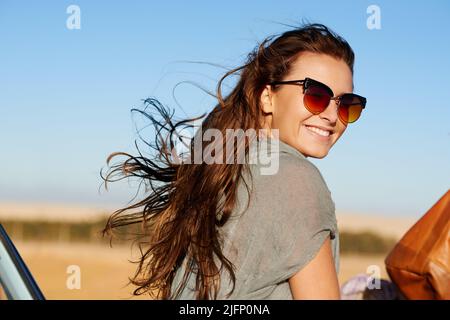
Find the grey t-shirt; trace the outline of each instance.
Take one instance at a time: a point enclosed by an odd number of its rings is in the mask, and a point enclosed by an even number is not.
[[[265,165],[258,163],[248,165],[254,179],[250,180],[248,174],[243,175],[250,189],[250,206],[245,210],[248,198],[247,190],[243,182],[239,181],[236,206],[230,218],[219,231],[224,239],[222,251],[235,267],[236,282],[234,292],[228,297],[227,295],[232,287],[227,268],[222,268],[218,299],[275,299],[288,300],[293,299],[289,286],[288,279],[312,260],[328,236],[330,235],[336,272],[339,273],[339,236],[335,214],[335,206],[328,188],[321,174],[315,165],[296,149],[280,140],[276,140],[279,148],[272,148],[268,155],[275,156],[278,162],[278,171],[273,174],[262,173],[261,168]],[[195,299],[195,274],[191,273],[188,278],[187,285],[176,299]],[[186,263],[186,259],[175,275],[172,285],[172,293],[177,288],[184,274]],[[215,264],[220,268],[219,259]]]

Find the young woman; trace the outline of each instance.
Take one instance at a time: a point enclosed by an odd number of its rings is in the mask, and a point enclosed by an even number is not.
[[[340,299],[340,293],[337,275],[339,268],[339,238],[331,193],[318,169],[307,158],[324,158],[332,147],[343,134],[349,124],[357,120],[366,104],[366,99],[353,93],[353,74],[354,54],[348,43],[322,24],[307,24],[277,36],[265,39],[249,56],[245,64],[225,74],[219,82],[217,89],[218,104],[203,121],[202,130],[213,129],[225,136],[227,130],[243,131],[256,130],[258,140],[245,138],[232,145],[233,151],[245,150],[245,162],[174,161],[173,142],[177,129],[192,119],[172,123],[170,113],[154,98],[146,102],[160,113],[162,120],[158,121],[153,113],[142,111],[155,125],[158,134],[152,147],[157,151],[153,158],[114,152],[108,159],[118,155],[126,156],[126,160],[112,167],[105,180],[114,181],[113,177],[139,177],[152,190],[145,199],[119,210],[110,217],[104,232],[132,224],[139,224],[140,232],[137,239],[142,253],[135,276],[130,281],[137,286],[135,294],[149,293],[156,299]],[[270,143],[270,154],[277,164],[270,174],[263,174],[261,162],[251,163],[249,156],[260,141],[260,137],[266,137]],[[229,146],[231,139],[204,139],[198,131],[190,146],[190,156],[193,160],[194,142],[200,136],[202,151],[213,146],[215,157]],[[239,81],[226,97],[222,98],[221,85],[225,77],[239,72]]]

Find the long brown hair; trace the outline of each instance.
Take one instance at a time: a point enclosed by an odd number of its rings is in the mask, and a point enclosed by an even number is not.
[[[233,285],[229,295],[234,291],[235,280],[234,265],[222,253],[223,240],[217,230],[226,223],[232,212],[236,201],[237,182],[248,168],[245,164],[227,164],[186,163],[173,161],[171,150],[174,146],[174,138],[178,129],[201,117],[181,120],[174,123],[171,118],[173,114],[155,98],[145,100],[146,110],[136,110],[149,119],[156,129],[155,143],[149,145],[156,151],[153,157],[143,156],[141,152],[136,156],[121,152],[112,153],[107,160],[108,166],[113,157],[120,156],[127,157],[124,161],[112,166],[104,179],[105,183],[133,177],[138,179],[151,189],[149,194],[142,200],[116,211],[109,218],[102,234],[110,233],[113,229],[130,225],[140,225],[140,230],[135,239],[139,246],[141,254],[136,272],[130,282],[136,286],[135,295],[149,293],[153,298],[173,299],[181,292],[194,265],[196,266],[196,299],[217,299],[221,271],[224,266],[230,274]],[[303,52],[323,53],[344,60],[353,72],[354,54],[348,43],[324,25],[307,23],[279,35],[267,37],[249,54],[244,65],[226,72],[218,83],[216,90],[217,105],[202,122],[202,128],[216,128],[225,136],[226,129],[258,130],[262,129],[260,120],[263,113],[260,103],[260,96],[268,82],[282,80],[288,74],[294,61]],[[176,292],[170,292],[175,273],[185,258],[191,261]],[[236,85],[226,97],[222,97],[222,81],[234,73],[240,76]],[[233,149],[244,148],[247,155],[250,141],[244,140],[244,146],[235,145]],[[146,112],[147,107],[155,109],[161,119],[156,118],[155,112]],[[216,256],[222,265],[217,266],[214,261]]]

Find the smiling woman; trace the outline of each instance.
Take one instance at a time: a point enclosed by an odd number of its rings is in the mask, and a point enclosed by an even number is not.
[[[331,194],[319,170],[307,157],[323,158],[343,134],[348,124],[357,120],[366,104],[365,98],[352,93],[354,54],[347,42],[322,24],[307,24],[277,36],[267,38],[250,53],[244,65],[226,73],[216,86],[218,103],[202,123],[202,129],[217,129],[224,137],[227,130],[257,131],[256,139],[228,139],[200,139],[203,150],[208,148],[216,150],[245,150],[246,157],[264,139],[270,140],[270,154],[275,155],[280,168],[270,175],[263,175],[260,164],[221,162],[217,163],[173,161],[174,138],[177,130],[196,118],[172,123],[171,114],[155,99],[147,99],[148,107],[153,107],[162,118],[158,119],[153,111],[140,111],[156,128],[155,144],[149,144],[157,152],[153,158],[114,152],[108,159],[121,155],[126,157],[125,161],[113,166],[104,179],[108,182],[129,177],[141,178],[151,192],[145,199],[113,213],[104,229],[105,233],[130,224],[140,224],[142,232],[137,239],[142,252],[137,271],[131,282],[137,286],[135,294],[148,292],[157,298],[168,299],[180,298],[185,299],[336,299],[340,297],[337,276],[339,269],[339,236]],[[221,86],[224,78],[240,71],[240,80],[226,97],[222,97]],[[193,156],[194,139],[192,139],[189,156]],[[195,137],[201,137],[204,131],[198,130]]]
[[[365,107],[366,99],[358,95],[351,93],[353,89],[353,75],[351,67],[343,60],[323,53],[301,52],[296,59],[290,72],[285,78],[290,79],[303,79],[301,80],[293,80],[275,81],[271,83],[272,88],[287,84],[294,84],[298,86],[286,86],[270,94],[270,87],[266,88],[264,94],[271,100],[265,99],[264,110],[268,113],[272,126],[280,129],[280,138],[294,146],[304,154],[316,158],[323,158],[344,132],[348,123],[356,121],[359,117],[363,108]],[[339,96],[333,97],[333,92],[339,92]],[[311,78],[320,80],[320,82]]]

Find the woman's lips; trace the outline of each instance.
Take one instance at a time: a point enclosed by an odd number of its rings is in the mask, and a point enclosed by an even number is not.
[[[308,125],[304,125],[306,129],[306,130],[309,134],[317,139],[317,140],[326,142],[330,141],[332,132],[331,132],[327,130],[323,130],[317,127]]]

